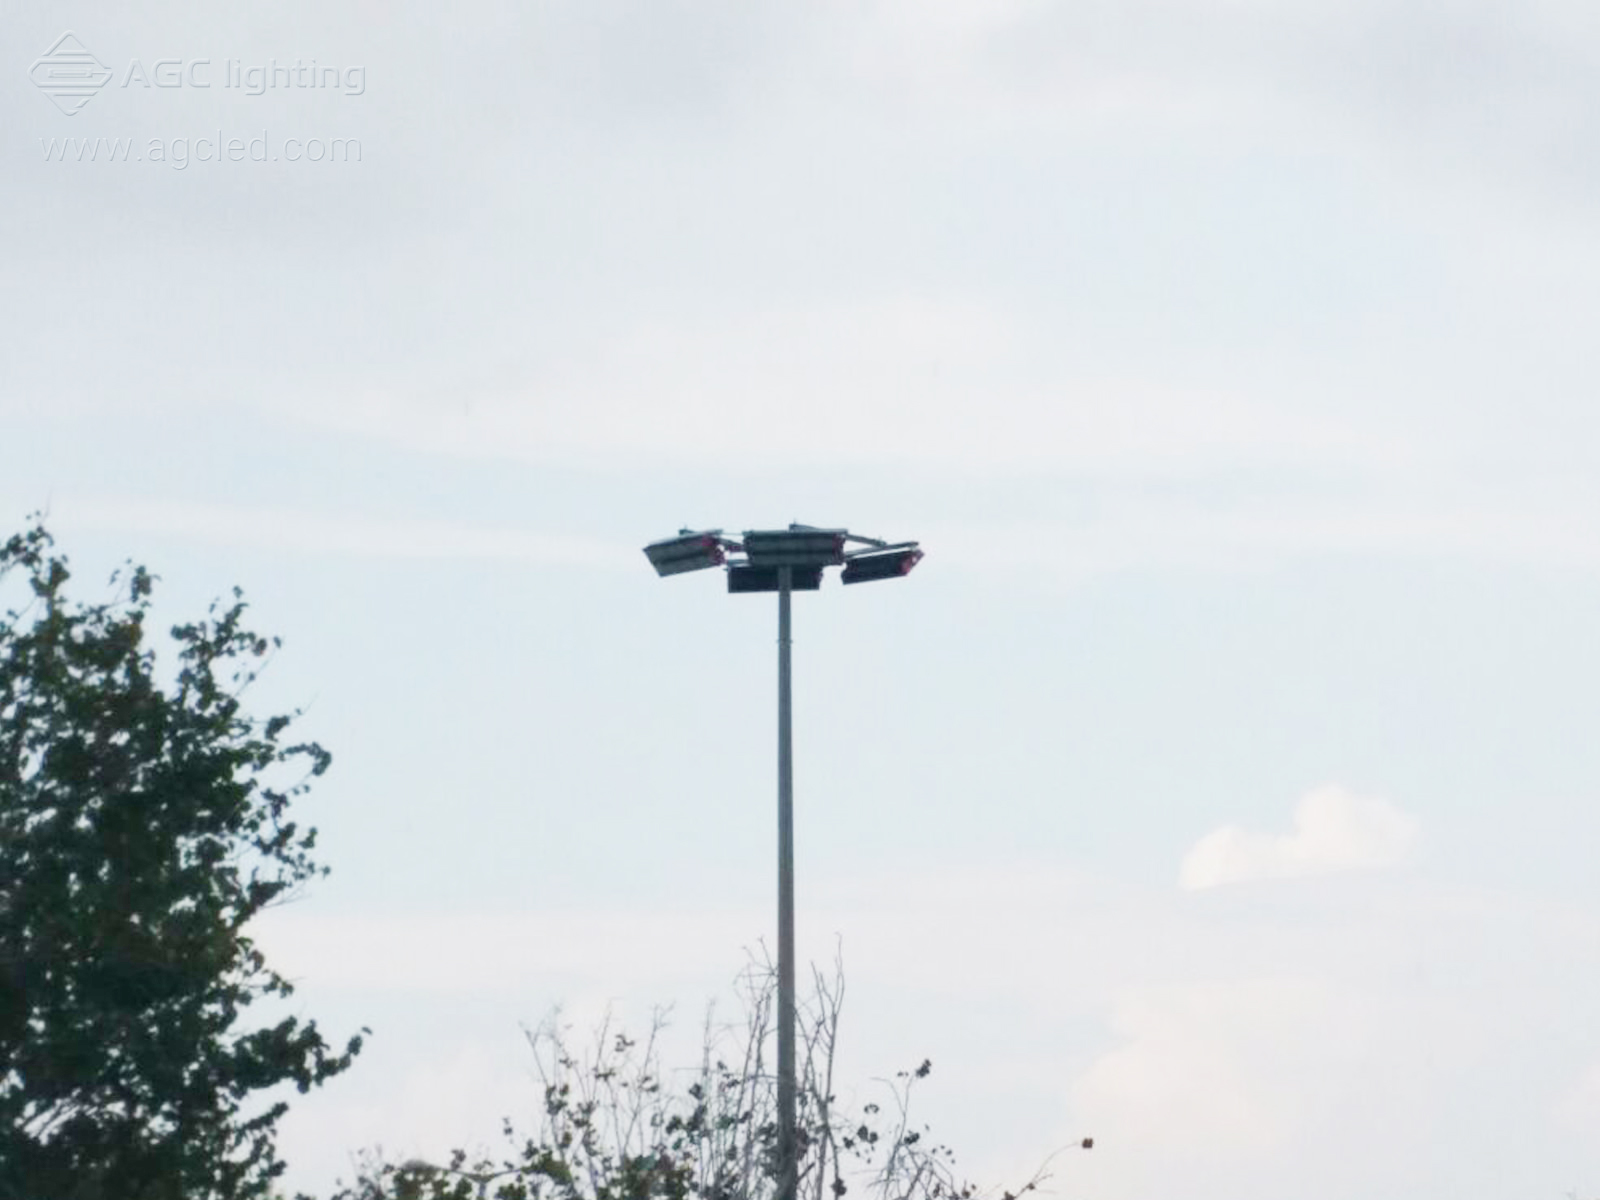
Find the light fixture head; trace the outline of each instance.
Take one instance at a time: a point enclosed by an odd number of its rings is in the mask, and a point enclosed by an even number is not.
[[[726,559],[720,530],[692,532],[684,529],[677,537],[654,542],[644,548],[644,552],[659,576],[668,576],[723,565]]]
[[[728,567],[728,592],[735,593],[775,592],[780,590],[780,568],[735,564]],[[824,567],[820,566],[808,567],[790,567],[791,591],[819,591]]]
[[[750,567],[822,567],[844,563],[844,549],[848,531],[840,529],[818,529],[802,526],[792,526],[786,530],[752,531],[744,534],[743,545]]]
[[[923,557],[923,552],[914,544],[905,546],[853,555],[846,561],[841,580],[846,584],[897,578],[907,575]]]

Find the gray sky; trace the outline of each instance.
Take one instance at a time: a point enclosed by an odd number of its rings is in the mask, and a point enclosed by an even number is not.
[[[41,507],[90,587],[129,554],[154,567],[174,618],[238,582],[285,645],[256,703],[309,706],[304,726],[337,760],[308,806],[335,874],[261,933],[329,1031],[375,1027],[359,1066],[287,1119],[293,1183],[324,1188],[360,1145],[434,1154],[536,1104],[518,1028],[561,1001],[578,1022],[674,1000],[686,1038],[772,923],[773,607],[703,576],[656,581],[638,547],[681,526],[768,527],[797,520],[922,541],[929,555],[908,582],[796,600],[801,954],[826,960],[839,937],[849,978],[844,1077],[862,1082],[932,1058],[921,1113],[982,1181],[1015,1182],[1055,1147],[1093,1133],[1098,1148],[1055,1164],[1062,1196],[1458,1200],[1600,1191],[1600,929],[1596,602],[1600,599],[1594,327],[1600,292],[1600,9],[1575,3],[1008,2],[380,4],[55,4],[6,5],[0,87],[0,509],[13,529]],[[83,96],[36,86],[49,52],[92,55],[106,81]]]

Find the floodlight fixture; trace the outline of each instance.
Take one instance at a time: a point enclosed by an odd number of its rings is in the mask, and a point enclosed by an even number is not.
[[[914,543],[909,545],[855,554],[846,559],[840,582],[847,584],[903,577],[911,571],[923,557],[923,553]]]
[[[752,567],[820,567],[840,565],[844,562],[844,548],[849,532],[842,529],[820,529],[792,524],[788,530],[751,531],[745,533],[743,541],[744,550],[749,563]]]
[[[734,564],[727,567],[728,591],[734,593],[777,592],[782,588],[781,574],[784,568],[755,566],[744,564]],[[819,591],[824,568],[820,566],[808,567],[789,567],[790,589],[796,591]]]
[[[659,576],[664,577],[722,565],[727,561],[720,530],[694,532],[682,529],[679,536],[651,543],[643,549]]]

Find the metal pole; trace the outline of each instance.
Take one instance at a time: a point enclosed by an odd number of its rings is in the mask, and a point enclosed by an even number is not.
[[[779,567],[779,725],[778,760],[779,887],[778,904],[778,1088],[779,1184],[777,1200],[797,1200],[798,1164],[796,1126],[795,995],[794,936],[792,730],[791,697],[791,567]]]

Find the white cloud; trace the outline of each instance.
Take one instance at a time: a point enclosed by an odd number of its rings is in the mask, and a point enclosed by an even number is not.
[[[1437,1122],[1477,1126],[1479,1114],[1452,1090],[1482,1068],[1482,1008],[1446,995],[1417,995],[1374,977],[1345,977],[1325,968],[1314,975],[1242,976],[1128,989],[1109,1013],[1116,1042],[1074,1078],[1069,1107],[1097,1137],[1096,1153],[1117,1158],[1117,1196],[1146,1196],[1160,1189],[1162,1179],[1194,1178],[1193,1196],[1282,1195],[1285,1178],[1304,1170],[1294,1185],[1297,1195],[1331,1197],[1384,1193],[1423,1195],[1440,1163],[1428,1163]],[[1495,1146],[1468,1152],[1460,1172],[1468,1179],[1495,1175],[1507,1156]],[[1542,1136],[1538,1118],[1518,1118],[1518,1137]],[[1460,1194],[1493,1195],[1487,1187]]]
[[[1228,825],[1201,838],[1186,855],[1180,869],[1180,885],[1196,891],[1226,884],[1299,877],[1396,865],[1406,857],[1418,833],[1418,821],[1378,797],[1363,797],[1331,785],[1309,792],[1297,806],[1292,832],[1285,834],[1256,833]]]
[[[1109,486],[1094,491],[1094,503],[1079,520],[931,524],[921,527],[922,542],[938,551],[940,562],[985,572],[1024,570],[1035,580],[1048,573],[1068,585],[1142,567],[1235,571],[1313,555],[1442,555],[1497,563],[1559,565],[1591,570],[1600,565],[1600,535],[1584,515],[1594,507],[1586,489],[1553,486],[1475,495],[1463,488],[1380,487],[1369,482],[1333,493],[1284,486],[1267,505],[1254,492],[1243,498],[1207,495],[1204,488]]]
[[[1266,980],[1134,991],[1117,1003],[1110,1020],[1121,1044],[1098,1059],[1074,1084],[1073,1106],[1095,1116],[1096,1130],[1107,1141],[1129,1145],[1160,1143],[1166,1153],[1185,1152],[1223,1160],[1266,1153],[1285,1137],[1290,1115],[1283,1102],[1287,1088],[1273,1085],[1273,1068],[1281,1068],[1280,1051],[1300,1043],[1304,1032],[1328,1014],[1330,1006],[1317,987],[1303,982]]]
[[[217,544],[244,545],[273,550],[390,558],[463,558],[502,560],[585,567],[632,566],[638,550],[592,540],[511,528],[460,524],[444,521],[383,518],[282,508],[92,498],[52,505],[51,519],[59,528],[168,535]]]
[[[1592,1142],[1600,1071],[1577,1081],[1564,1098],[1552,1084],[1572,1080],[1567,1044],[1547,1031],[1582,1028],[1600,979],[1576,948],[1594,943],[1594,913],[1519,897],[1441,892],[1417,877],[1313,896],[1290,912],[1260,896],[1221,908],[1080,873],[1059,861],[980,863],[943,860],[883,873],[810,876],[798,926],[802,962],[829,957],[841,933],[848,985],[838,1080],[850,1103],[882,1098],[871,1079],[932,1056],[936,1071],[914,1106],[980,1182],[1025,1179],[1048,1151],[1094,1134],[1095,1151],[1056,1160],[1059,1185],[1114,1200],[1152,1195],[1171,1178],[1192,1178],[1204,1200],[1282,1195],[1283,1180],[1303,1171],[1302,1191],[1318,1200],[1381,1193],[1387,1185],[1421,1196],[1440,1171],[1505,1185],[1461,1188],[1460,1196],[1562,1193],[1548,1153]],[[666,1064],[693,1062],[705,998],[717,995],[721,1017],[740,951],[771,926],[770,910],[665,910],[651,914],[578,909],[445,915],[317,916],[296,905],[267,914],[259,931],[263,951],[302,986],[297,998],[335,1030],[354,1023],[323,1015],[337,1003],[377,1031],[357,1071],[303,1104],[285,1142],[300,1187],[323,1187],[351,1148],[382,1139],[396,1154],[437,1153],[450,1142],[493,1137],[501,1113],[525,1114],[536,1093],[516,1022],[540,1019],[558,999],[580,1036],[612,1005],[632,1030],[658,1001],[679,1003]],[[1484,1079],[1534,1081],[1515,1113]],[[1445,1124],[1470,1133],[1469,1145],[1436,1136]]]
[[[834,43],[843,46],[862,86],[917,113],[932,111],[970,124],[1047,126],[1055,130],[1110,128],[1127,138],[1145,129],[1182,129],[1193,142],[1272,142],[1363,159],[1379,154],[1391,175],[1420,177],[1447,163],[1470,168],[1474,176],[1514,174],[1547,190],[1551,175],[1575,176],[1592,187],[1592,165],[1574,150],[1586,135],[1594,105],[1594,17],[1586,6],[1557,2],[1522,5],[1513,11],[1476,5],[1346,2],[1127,0],[1119,4],[955,3],[937,5],[937,21],[917,5],[896,2],[865,6],[864,16],[836,25]]]
[[[684,313],[638,321],[599,342],[555,348],[523,381],[502,390],[400,385],[353,394],[278,397],[271,405],[289,418],[435,453],[628,470],[644,467],[906,466],[992,472],[1065,468],[1097,477],[1125,470],[1183,471],[1255,463],[1379,466],[1410,462],[1422,441],[1398,437],[1389,418],[1381,431],[1348,414],[1286,404],[1259,388],[1130,369],[1087,346],[1063,348],[1059,328],[998,303],[902,294],[872,299],[769,304],[753,311]]]
[[[1600,1061],[1595,1061],[1557,1098],[1551,1113],[1557,1124],[1576,1133],[1591,1136],[1600,1135]]]

